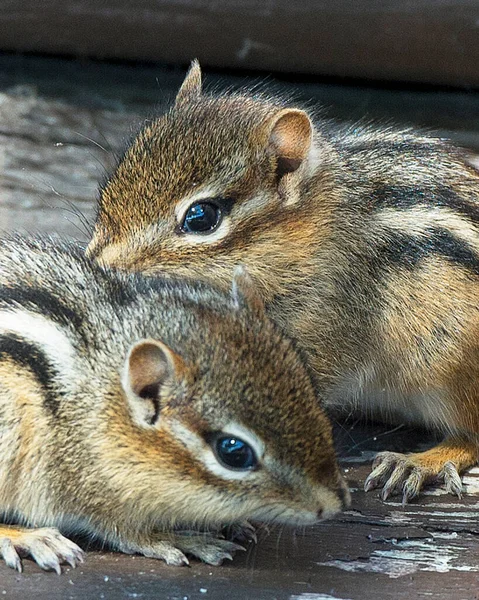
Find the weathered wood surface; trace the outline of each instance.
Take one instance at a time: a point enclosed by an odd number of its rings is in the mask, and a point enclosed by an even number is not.
[[[0,49],[81,56],[154,60],[186,64],[194,55],[210,66],[245,68],[339,76],[479,86],[479,52],[478,35],[479,5],[476,0],[324,0],[230,0],[226,2],[215,0],[104,0],[100,2],[93,0],[3,0],[0,4]]]
[[[246,553],[236,555],[234,562],[215,569],[192,561],[191,568],[170,568],[157,561],[91,549],[84,566],[74,571],[67,568],[61,577],[41,571],[27,560],[23,576],[0,565],[0,597],[30,599],[140,599],[281,600],[377,600],[398,599],[479,600],[479,468],[472,471],[465,479],[467,493],[461,500],[445,495],[440,489],[432,490],[404,509],[397,499],[382,504],[375,493],[364,494],[362,486],[375,452],[382,449],[402,451],[424,448],[434,441],[422,432],[392,427],[343,423],[337,426],[337,438],[353,499],[352,509],[333,522],[295,532],[287,530],[260,531],[258,545],[250,545]],[[88,236],[76,212],[91,220],[97,183],[114,162],[116,154],[142,118],[174,93],[183,73],[158,68],[105,65],[2,56],[0,62],[0,228],[48,232],[86,240]],[[435,128],[479,152],[479,98],[477,94],[392,91],[329,86],[295,85],[285,81],[277,83],[282,90],[295,92],[298,98],[322,101],[334,117],[354,119],[364,115]],[[224,78],[228,84],[244,83],[244,79]]]
[[[146,115],[152,114],[166,101],[172,98],[184,75],[182,71],[154,67],[124,66],[0,55],[0,229],[19,229],[61,232],[68,235],[82,236],[80,219],[71,211],[80,211],[86,219],[91,219],[97,185],[115,162],[118,153]],[[363,118],[390,121],[430,128],[462,145],[479,152],[479,98],[474,92],[392,90],[309,83],[294,84],[289,81],[263,77],[253,81],[293,95],[300,101],[313,105],[319,103],[324,106],[327,115],[351,121]],[[214,76],[209,78],[209,83],[242,86],[252,81],[242,77]]]

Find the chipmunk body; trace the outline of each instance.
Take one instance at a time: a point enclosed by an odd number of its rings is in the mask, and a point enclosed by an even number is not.
[[[381,453],[365,488],[383,485],[382,498],[401,490],[405,501],[417,495],[424,483],[442,476],[450,492],[461,493],[460,472],[478,461],[479,407],[479,175],[454,148],[442,140],[406,130],[378,127],[343,127],[321,120],[315,123],[305,111],[285,105],[279,100],[238,93],[214,95],[202,93],[200,66],[194,62],[169,112],[148,123],[126,152],[114,173],[101,191],[94,233],[87,252],[102,264],[152,274],[160,272],[209,281],[226,288],[236,264],[244,264],[257,283],[271,316],[304,350],[315,373],[317,389],[325,405],[438,428],[449,436],[444,443],[426,453],[409,455]]]
[[[310,378],[293,346],[267,318],[245,275],[236,273],[230,294],[199,284],[141,278],[134,275],[107,273],[87,260],[78,247],[17,238],[0,243],[0,512],[9,522],[27,526],[0,525],[0,554],[10,566],[21,569],[20,556],[30,553],[40,566],[59,571],[62,560],[74,565],[82,558],[79,548],[59,533],[79,532],[111,544],[114,549],[163,559],[172,564],[187,564],[186,553],[210,563],[218,564],[239,546],[214,535],[222,526],[252,520],[306,525],[336,513],[348,496],[336,465],[329,423],[319,407]],[[278,429],[284,433],[277,445]],[[309,430],[307,442],[302,433]]]

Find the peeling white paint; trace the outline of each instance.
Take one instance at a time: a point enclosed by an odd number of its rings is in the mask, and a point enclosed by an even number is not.
[[[458,503],[445,504],[443,503],[432,503],[427,505],[428,510],[410,510],[404,509],[397,511],[393,511],[388,515],[384,517],[384,521],[388,524],[393,525],[416,525],[421,521],[427,518],[430,521],[435,522],[448,523],[452,518],[457,524],[466,525],[472,523],[475,525],[479,520],[479,512],[477,502],[473,505],[466,505]],[[391,506],[395,506],[402,507],[401,503],[387,503]],[[453,509],[447,512],[443,510],[444,508]],[[453,510],[455,509],[463,509],[461,510]]]
[[[472,475],[469,473],[462,478],[465,494],[470,495],[479,495],[479,477]]]
[[[348,572],[369,572],[382,573],[392,578],[396,578],[406,575],[410,575],[419,571],[430,571],[440,573],[445,573],[451,571],[479,572],[479,564],[462,564],[462,560],[470,549],[464,546],[452,546],[438,545],[435,539],[455,539],[457,534],[434,533],[429,540],[390,540],[394,547],[384,550],[379,549],[373,550],[369,559],[348,561],[340,560],[334,560],[316,564],[323,566],[335,567]]]
[[[386,560],[382,558],[372,556],[367,560],[344,561],[338,560],[334,560],[322,563],[317,563],[318,565],[323,566],[335,567],[348,572],[365,572],[386,574],[391,578],[396,578],[414,573],[418,570],[416,565],[405,562],[401,560]]]
[[[274,53],[275,51],[274,47],[268,44],[250,39],[251,38],[244,38],[241,46],[236,52],[236,56],[238,60],[243,61],[247,59],[252,51],[258,51],[263,52]]]
[[[458,538],[458,533],[456,532],[432,532],[432,536],[436,539],[449,539],[449,540]]]
[[[417,521],[411,517],[405,512],[392,511],[390,514],[384,517],[384,522],[388,524],[395,525],[402,525],[414,523]],[[397,505],[402,506],[399,502]]]
[[[288,600],[351,600],[325,594],[306,593],[302,593],[302,594],[290,596]]]
[[[476,466],[468,470],[468,474],[471,475],[479,475],[479,467]]]

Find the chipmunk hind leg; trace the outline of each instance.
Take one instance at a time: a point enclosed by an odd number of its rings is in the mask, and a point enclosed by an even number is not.
[[[83,561],[84,553],[78,546],[60,534],[56,528],[27,528],[4,525],[0,525],[0,555],[8,566],[22,573],[23,567],[21,558],[30,557],[44,570],[52,570],[60,574],[62,563],[66,563],[74,568]]]
[[[388,451],[379,453],[373,463],[373,470],[367,478],[364,487],[366,492],[382,486],[381,497],[384,501],[393,494],[402,494],[403,504],[418,496],[424,486],[431,483],[444,482],[447,491],[460,497],[462,493],[462,485],[460,473],[477,464],[479,458],[478,451],[479,445],[477,440],[461,436],[446,438],[442,443],[425,452],[408,454],[402,454]]]

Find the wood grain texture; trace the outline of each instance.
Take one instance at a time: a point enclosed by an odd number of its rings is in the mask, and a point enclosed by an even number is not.
[[[174,64],[185,64],[197,56],[205,65],[350,77],[449,84],[463,86],[479,86],[479,51],[478,36],[479,4],[474,0],[329,0],[230,0],[226,2],[215,0],[139,0],[133,3],[128,0],[42,0],[1,0],[0,5],[0,49],[107,58],[118,58],[165,61]]]
[[[93,218],[97,186],[115,164],[118,155],[146,117],[156,113],[173,97],[183,78],[184,71],[151,66],[127,65],[110,65],[101,63],[0,55],[0,229],[57,232],[58,234],[88,239],[88,234],[77,213],[81,213],[88,221]],[[299,102],[311,107],[324,106],[324,114],[341,120],[353,121],[363,118],[434,128],[437,132],[479,153],[479,95],[471,92],[391,90],[327,84],[318,85],[269,78],[263,87],[296,97]],[[251,81],[244,78],[206,73],[207,87],[242,86]]]

